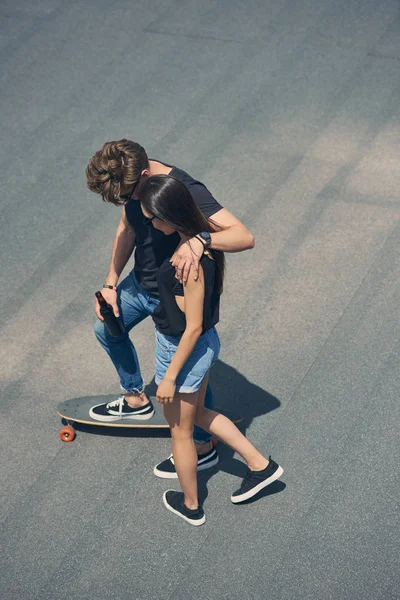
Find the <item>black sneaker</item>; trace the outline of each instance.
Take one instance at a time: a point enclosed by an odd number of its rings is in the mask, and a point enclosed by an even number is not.
[[[116,400],[109,403],[96,405],[89,410],[89,416],[96,420],[106,422],[116,421],[124,419],[147,420],[152,418],[154,414],[154,408],[151,401],[144,406],[133,408],[127,403],[124,394]]]
[[[191,510],[186,507],[184,503],[184,494],[181,492],[177,492],[171,490],[164,492],[163,499],[164,504],[168,510],[179,516],[192,525],[197,526],[204,524],[205,520],[205,515],[201,506],[194,510]]]
[[[167,478],[176,479],[178,478],[172,453],[168,458],[158,464],[154,467],[153,472],[157,477],[163,478]],[[219,457],[217,452],[214,446],[210,451],[202,455],[198,456],[198,461],[197,472],[210,468],[216,465],[219,461]]]
[[[260,471],[253,471],[249,470],[242,482],[240,489],[233,493],[230,500],[234,503],[239,503],[249,499],[256,495],[259,492],[273,482],[280,478],[283,472],[283,468],[281,467],[269,457],[269,463],[265,469]]]

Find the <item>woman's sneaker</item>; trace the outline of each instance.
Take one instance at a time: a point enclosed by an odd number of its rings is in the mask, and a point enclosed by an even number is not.
[[[283,468],[269,457],[269,463],[265,469],[260,471],[253,471],[249,470],[242,482],[240,489],[233,493],[230,500],[234,503],[239,503],[247,500],[251,498],[280,477],[283,473]]]
[[[157,477],[171,479],[177,479],[178,477],[175,467],[173,456],[172,453],[168,458],[158,464],[154,467],[153,472]],[[210,451],[202,455],[198,455],[198,459],[197,472],[210,468],[216,465],[219,461],[219,456],[214,446]]]
[[[126,400],[124,394],[116,400],[109,403],[96,405],[90,409],[89,413],[90,417],[98,421],[108,422],[117,421],[123,419],[148,420],[152,418],[154,414],[154,408],[152,403],[150,400],[146,405],[134,408],[130,407]]]
[[[184,503],[184,494],[181,492],[177,492],[170,490],[164,493],[163,497],[163,501],[166,508],[192,525],[197,526],[204,524],[205,520],[204,512],[201,506],[194,510],[191,510],[186,507]]]

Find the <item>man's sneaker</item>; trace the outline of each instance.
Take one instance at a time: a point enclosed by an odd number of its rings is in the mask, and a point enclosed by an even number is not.
[[[233,493],[230,500],[234,503],[239,503],[249,499],[256,495],[256,494],[276,480],[283,474],[283,468],[281,467],[269,457],[269,463],[265,469],[260,471],[253,471],[249,470],[242,482],[240,489]]]
[[[171,479],[177,479],[178,477],[175,467],[173,456],[172,453],[168,458],[158,464],[154,467],[153,472],[157,477]],[[210,451],[202,455],[198,455],[198,459],[197,472],[210,468],[216,465],[219,461],[219,456],[214,446]]]
[[[186,507],[184,503],[184,494],[181,492],[177,492],[171,490],[164,492],[163,501],[166,508],[192,525],[197,526],[204,524],[205,520],[205,515],[203,509],[200,505],[197,509],[191,510]]]
[[[117,421],[123,419],[147,420],[152,418],[154,414],[154,408],[151,401],[147,404],[143,406],[135,408],[130,407],[126,400],[124,394],[116,400],[109,403],[96,405],[89,410],[89,416],[96,420],[106,422]]]

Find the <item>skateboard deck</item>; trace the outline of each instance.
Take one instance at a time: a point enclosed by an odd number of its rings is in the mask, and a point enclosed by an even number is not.
[[[56,413],[67,423],[60,431],[60,437],[63,441],[68,442],[73,440],[75,436],[74,423],[104,427],[122,428],[159,429],[169,429],[169,425],[165,419],[163,413],[162,405],[157,402],[154,396],[149,396],[154,406],[154,414],[152,418],[148,420],[142,420],[131,418],[125,418],[109,422],[106,422],[93,419],[89,414],[89,411],[94,405],[112,402],[116,399],[117,394],[110,395],[81,397],[70,399],[58,405]],[[220,411],[236,423],[242,419],[234,419],[224,411]]]

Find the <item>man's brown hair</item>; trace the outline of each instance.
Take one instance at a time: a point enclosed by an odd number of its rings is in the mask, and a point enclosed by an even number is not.
[[[121,188],[125,194],[128,188],[132,187],[139,177],[142,171],[149,167],[149,161],[145,150],[140,144],[126,139],[122,139],[118,141],[106,142],[103,146],[90,160],[86,169],[86,175],[87,185],[90,190],[101,195],[104,201],[117,205],[121,205],[125,202],[121,197]]]

